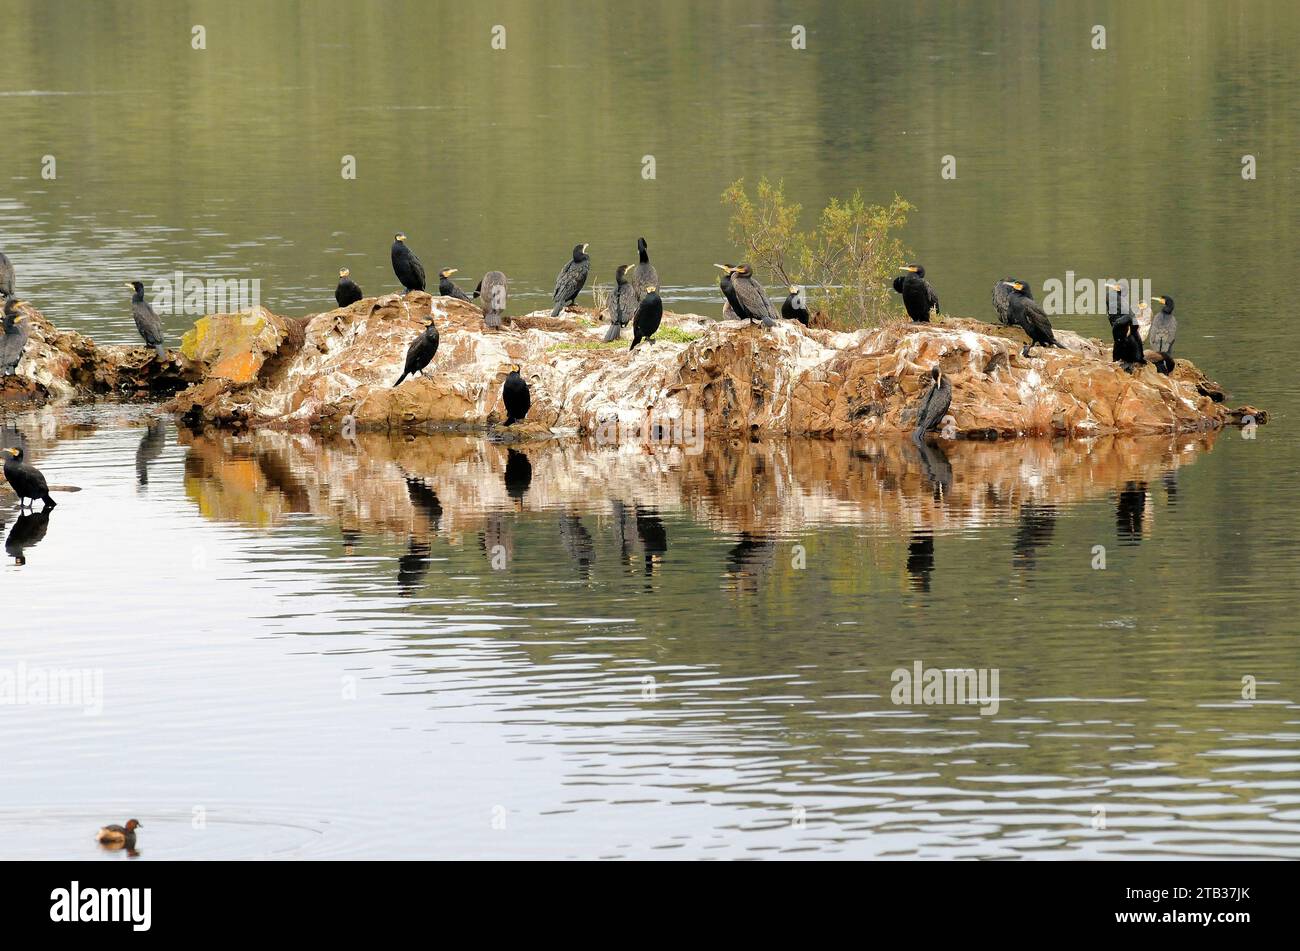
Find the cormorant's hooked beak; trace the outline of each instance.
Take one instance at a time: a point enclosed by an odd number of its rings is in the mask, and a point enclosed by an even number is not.
[[[585,243],[583,244],[582,245],[582,253],[586,253],[589,246],[589,244]]]
[[[125,282],[124,286],[134,291],[134,285],[129,282]]]
[[[712,265],[726,273],[730,273],[732,269],[730,266],[723,264],[716,263]]]
[[[444,270],[444,274],[449,277],[457,273],[459,269],[455,268],[449,268]]]
[[[347,278],[350,274],[350,270],[346,268],[339,269],[338,276],[341,278]]]
[[[12,456],[17,457],[19,451],[15,448],[6,448],[4,451]]]
[[[406,242],[406,235],[403,233],[398,233],[394,235],[394,239],[399,242]]]
[[[1117,292],[1122,290],[1122,286],[1118,284],[1107,283],[1104,285],[1107,290],[1115,291]]]
[[[908,265],[910,266],[901,266],[898,270],[906,271],[912,273],[917,273],[917,267]]]
[[[790,285],[788,290],[791,295],[794,295],[798,293],[798,287],[794,285]]]
[[[1159,296],[1155,296],[1151,299],[1161,304],[1162,306],[1166,304],[1166,298]]]

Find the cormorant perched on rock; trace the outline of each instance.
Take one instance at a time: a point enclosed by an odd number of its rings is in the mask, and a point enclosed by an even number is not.
[[[1145,364],[1144,348],[1136,318],[1131,313],[1118,316],[1112,325],[1113,348],[1112,353],[1113,361],[1122,363],[1126,370],[1131,371],[1135,365]]]
[[[895,278],[893,285],[894,290],[902,295],[906,311],[913,322],[929,322],[931,310],[938,316],[940,309],[939,300],[934,288],[925,278],[925,268],[918,264],[907,264],[899,269],[908,273]]]
[[[589,272],[589,257],[586,252],[588,244],[574,245],[571,261],[567,263],[557,277],[553,297],[555,305],[551,317],[558,317],[565,308],[573,304],[586,282]]]
[[[651,286],[658,287],[659,281],[656,269],[650,262],[648,254],[648,246],[645,239],[642,237],[637,240],[638,252],[638,262],[632,269],[630,280],[634,288],[638,304],[648,293]]]
[[[943,375],[938,365],[934,365],[930,372],[932,382],[922,398],[917,411],[917,425],[913,432],[913,439],[918,442],[922,441],[926,433],[938,427],[951,406],[952,394],[951,384]]]
[[[1167,375],[1171,373],[1175,364],[1173,353],[1177,329],[1177,321],[1173,314],[1175,304],[1173,298],[1168,296],[1154,296],[1153,300],[1163,305],[1162,310],[1154,315],[1148,331],[1148,345],[1161,354],[1161,359],[1155,364],[1160,373]]]
[[[15,272],[12,264],[5,254],[0,251],[0,296],[9,297],[15,295]]]
[[[409,346],[403,372],[394,385],[398,386],[409,376],[419,373],[423,374],[424,370],[435,356],[439,345],[439,334],[431,315],[424,320],[426,328]]]
[[[788,289],[789,295],[782,305],[781,314],[784,319],[791,320],[797,320],[806,327],[810,325],[810,316],[806,306],[806,301],[803,287],[796,285],[790,285]]]
[[[414,290],[426,290],[426,274],[422,264],[406,244],[406,234],[397,232],[394,237],[394,242],[391,249],[391,260],[395,275],[403,287],[406,294]]]
[[[752,321],[760,321],[763,327],[771,327],[776,325],[775,310],[759,282],[753,276],[752,266],[745,264],[734,266],[720,264],[713,265],[724,271],[724,275],[720,282],[720,287],[737,318]]]
[[[521,374],[519,364],[511,365],[511,371],[503,383],[502,392],[502,399],[507,412],[507,418],[504,425],[509,426],[517,422],[523,421],[526,417],[531,405],[531,397],[528,385]]]
[[[621,264],[616,271],[616,285],[610,296],[608,305],[610,325],[604,338],[605,343],[620,339],[622,328],[632,321],[638,306],[637,290],[628,280],[628,271],[634,266]]]
[[[9,297],[5,300],[3,311],[3,335],[0,339],[0,375],[7,376],[15,375],[29,339],[29,329],[27,325],[27,316],[18,314],[18,308],[25,302]]]
[[[135,281],[125,284],[133,290],[132,303],[132,315],[138,331],[146,344],[154,348],[158,359],[163,361],[166,357],[162,322],[145,299],[143,282]]]
[[[655,286],[651,285],[646,288],[646,295],[641,301],[637,308],[633,321],[634,338],[628,350],[633,350],[643,340],[650,340],[659,328],[663,314],[663,304]]]
[[[508,281],[503,272],[491,271],[485,274],[473,293],[474,298],[481,298],[485,324],[488,329],[496,329],[502,327],[507,300]]]
[[[451,279],[451,275],[457,273],[459,269],[453,268],[444,268],[439,273],[439,292],[440,296],[451,297],[468,302],[470,301],[470,297],[461,290]]]
[[[359,286],[350,279],[350,269],[342,268],[338,271],[339,281],[335,291],[336,301],[339,307],[347,307],[363,299],[363,295]]]
[[[1126,290],[1122,284],[1117,282],[1106,282],[1104,286],[1106,293],[1106,312],[1110,323],[1113,327],[1118,319],[1126,315],[1133,316],[1129,303]]]
[[[1030,348],[1035,344],[1052,347],[1062,347],[1055,339],[1048,316],[1029,293],[1027,284],[1018,280],[1007,283],[1009,292],[1008,303],[1009,321],[1011,325],[1020,327],[1030,338],[1030,343],[1023,348],[1022,355],[1028,356]]]
[[[20,510],[24,505],[24,500],[42,499],[46,509],[52,509],[57,503],[50,497],[48,484],[42,473],[34,467],[23,462],[24,450],[20,447],[3,449],[7,456],[3,467],[4,475],[20,501]]]
[[[992,291],[992,301],[998,316],[998,322],[1003,325],[1013,325],[1010,314],[1010,299],[1012,286],[1016,284],[1024,285],[1023,295],[1033,300],[1032,290],[1027,283],[1014,278],[1007,277],[994,284]]]

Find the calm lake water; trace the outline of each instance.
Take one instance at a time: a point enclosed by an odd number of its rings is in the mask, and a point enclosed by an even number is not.
[[[102,705],[0,704],[0,857],[95,857],[98,824],[141,819],[140,857],[1300,856],[1300,560],[1290,279],[1297,271],[1300,7],[1284,3],[743,3],[430,5],[425,3],[0,3],[10,43],[0,61],[0,248],[16,263],[20,293],[57,323],[110,343],[136,340],[122,281],[172,275],[260,280],[262,303],[290,315],[330,308],[337,267],[348,265],[367,294],[394,289],[387,248],[399,228],[428,267],[458,266],[467,285],[491,267],[510,274],[513,312],[542,306],[573,243],[587,240],[601,281],[647,237],[672,310],[720,314],[712,261],[736,258],[718,194],[733,179],[781,178],[812,219],[831,195],[903,196],[918,206],[903,234],[951,313],[992,319],[987,291],[996,278],[1139,277],[1178,299],[1179,351],[1273,420],[1257,432],[1068,443],[949,444],[923,453],[900,443],[709,443],[701,454],[570,441],[512,449],[475,436],[320,443],[306,436],[194,436],[144,406],[90,405],[3,415],[5,442],[21,439],[52,482],[78,486],[47,519],[19,519],[12,496],[0,493],[5,548],[0,672],[86,669],[102,678]],[[924,667],[997,669],[1000,707],[894,704],[892,671]],[[1101,318],[1060,317],[1060,326],[1102,336]],[[790,49],[791,25],[807,26],[808,49]],[[507,50],[490,49],[493,25],[507,26]],[[1091,48],[1093,25],[1107,25],[1107,50]],[[193,318],[166,318],[173,344]],[[205,26],[207,50],[190,48],[193,25]],[[956,157],[957,179],[939,177],[944,155]],[[1258,178],[1242,179],[1242,156],[1256,157]],[[343,155],[357,158],[356,180],[340,176]]]

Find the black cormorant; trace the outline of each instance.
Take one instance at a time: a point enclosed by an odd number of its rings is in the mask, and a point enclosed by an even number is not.
[[[775,326],[776,322],[775,310],[759,282],[753,276],[752,266],[745,264],[735,266],[714,264],[725,272],[720,282],[720,287],[737,318],[751,321],[759,321],[765,328]]]
[[[406,244],[406,235],[398,232],[394,237],[394,242],[391,249],[391,260],[395,275],[403,287],[406,294],[414,290],[426,290],[426,275],[422,264]]]
[[[493,270],[486,273],[473,292],[473,297],[482,299],[485,326],[490,329],[496,329],[502,327],[507,300],[508,281],[503,272]]]
[[[1106,282],[1104,286],[1106,294],[1106,312],[1110,323],[1113,327],[1118,319],[1124,316],[1133,316],[1129,304],[1126,290],[1123,284],[1116,282]]]
[[[12,264],[4,253],[0,251],[0,296],[7,297],[15,295],[15,272]]]
[[[507,412],[507,418],[504,425],[509,426],[517,422],[523,421],[526,417],[531,405],[531,397],[529,387],[521,374],[519,364],[511,365],[511,371],[504,381],[502,389],[502,400]]]
[[[659,328],[663,314],[663,304],[655,286],[651,285],[646,288],[646,295],[641,301],[637,308],[633,321],[633,340],[628,350],[633,350],[643,340],[650,340]]]
[[[145,299],[143,282],[135,281],[125,284],[133,290],[132,302],[132,315],[138,331],[146,344],[154,348],[158,360],[166,359],[162,322]]]
[[[1020,284],[1024,286],[1023,295],[1033,300],[1032,291],[1028,284],[1015,278],[1008,277],[996,282],[992,290],[992,301],[998,317],[998,322],[1003,325],[1012,325],[1010,313],[1010,305],[1011,287],[1016,284]]]
[[[810,325],[810,317],[806,304],[806,300],[803,287],[796,285],[790,285],[788,289],[789,295],[782,304],[781,314],[784,319],[791,320],[797,320],[806,327]]]
[[[336,301],[339,307],[347,307],[363,299],[363,295],[359,286],[350,279],[350,269],[342,268],[338,271],[339,281],[335,291]]]
[[[4,475],[20,501],[20,509],[24,507],[25,500],[42,499],[46,509],[51,509],[57,505],[50,496],[47,481],[41,472],[34,467],[23,462],[24,452],[21,447],[3,449],[7,455],[3,467]]]
[[[403,372],[394,385],[398,386],[409,376],[419,373],[423,374],[424,370],[435,356],[439,345],[439,334],[431,315],[425,318],[426,329],[411,343],[408,349]]]
[[[1061,348],[1055,338],[1049,319],[1039,304],[1030,295],[1027,284],[1017,280],[1007,284],[1009,292],[1008,306],[1009,324],[1020,327],[1030,338],[1030,343],[1023,348],[1022,354],[1028,357],[1031,346],[1038,345]]]
[[[660,286],[656,269],[650,262],[648,254],[648,245],[642,236],[637,242],[638,250],[638,263],[632,267],[630,279],[635,291],[637,302],[644,298],[652,286],[656,288]]]
[[[25,315],[20,315],[17,308],[25,302],[10,297],[5,300],[3,312],[3,336],[0,336],[0,375],[7,376],[14,375],[27,345],[30,333]]]
[[[616,285],[610,296],[608,305],[610,325],[604,338],[605,343],[620,339],[622,328],[632,321],[638,307],[637,291],[628,281],[627,272],[633,267],[630,265],[620,265],[616,271]]]
[[[1173,314],[1175,304],[1173,298],[1168,296],[1154,296],[1153,300],[1163,305],[1162,310],[1154,314],[1148,332],[1147,344],[1161,354],[1161,358],[1156,364],[1157,369],[1163,374],[1167,375],[1171,373],[1175,364],[1173,353],[1177,330],[1177,321]]]
[[[925,268],[918,264],[907,264],[900,268],[905,274],[895,278],[893,285],[894,290],[902,295],[906,311],[913,322],[929,322],[931,310],[937,315],[940,313],[939,299],[934,288],[925,278]]]
[[[553,294],[554,306],[551,317],[558,317],[565,308],[573,304],[586,282],[589,272],[589,256],[586,251],[588,244],[574,245],[571,261],[567,263],[557,277]]]
[[[913,439],[918,442],[922,441],[926,432],[936,429],[950,408],[952,397],[951,383],[943,375],[938,365],[934,365],[930,372],[932,382],[922,397],[917,412],[917,425],[913,432]]]
[[[439,292],[440,296],[451,297],[468,302],[470,301],[470,297],[451,280],[451,275],[457,273],[458,269],[454,268],[444,268],[439,273]]]
[[[1123,314],[1115,319],[1112,325],[1112,336],[1113,340],[1112,361],[1122,363],[1125,369],[1131,371],[1136,365],[1145,364],[1144,348],[1136,318],[1131,314]]]

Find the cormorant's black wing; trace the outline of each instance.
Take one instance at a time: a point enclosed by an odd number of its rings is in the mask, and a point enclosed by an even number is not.
[[[939,298],[935,289],[928,281],[924,282],[929,304],[929,309],[934,311],[934,313],[939,314],[940,310]]]

